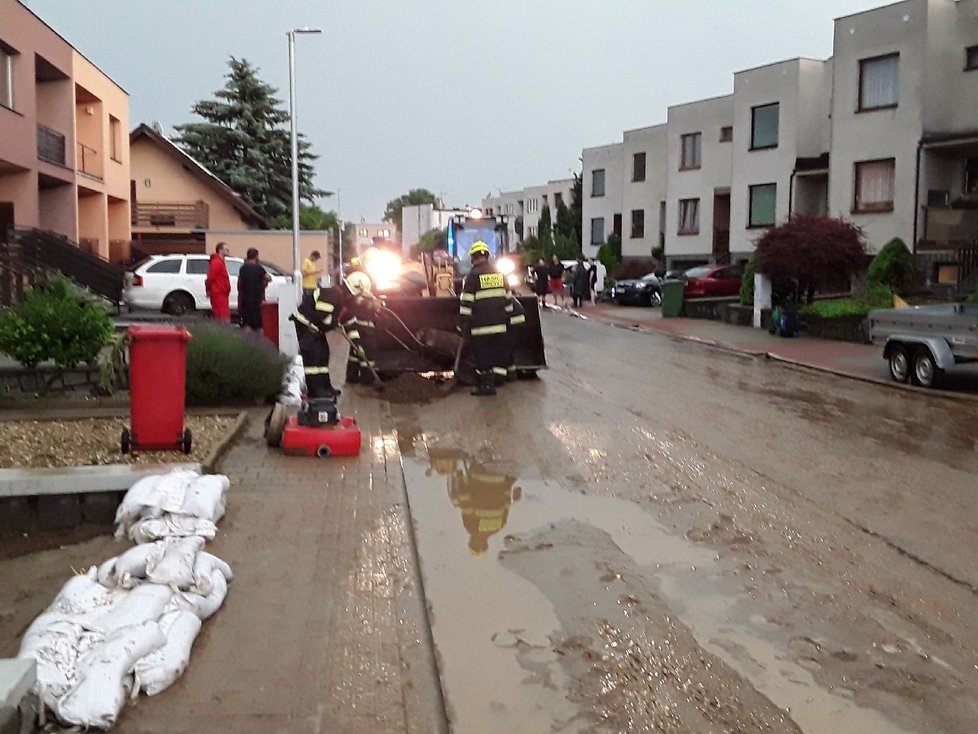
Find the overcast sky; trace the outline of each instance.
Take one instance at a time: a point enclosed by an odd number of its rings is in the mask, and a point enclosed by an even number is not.
[[[566,0],[425,0],[166,0],[23,0],[25,4],[130,94],[131,126],[158,120],[168,134],[176,124],[192,121],[191,106],[224,86],[229,56],[248,59],[288,107],[288,29],[321,26],[323,35],[299,36],[296,41],[297,122],[318,155],[316,184],[339,195],[319,203],[347,220],[380,221],[386,202],[413,188],[428,188],[451,206],[475,205],[491,191],[520,189],[579,172],[581,148],[620,142],[622,131],[665,122],[667,106],[732,93],[734,72],[794,57],[827,58],[831,53],[834,18],[886,4],[883,0]]]

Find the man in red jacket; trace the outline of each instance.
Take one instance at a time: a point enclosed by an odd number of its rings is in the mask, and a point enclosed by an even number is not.
[[[208,271],[205,282],[205,289],[211,304],[211,310],[216,321],[230,321],[230,309],[229,305],[230,283],[229,275],[224,259],[229,253],[229,249],[225,242],[219,242],[216,247],[210,259]]]

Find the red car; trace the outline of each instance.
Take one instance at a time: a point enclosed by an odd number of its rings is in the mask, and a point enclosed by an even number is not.
[[[684,298],[691,298],[739,295],[743,273],[742,269],[735,265],[715,265],[713,266],[701,266],[688,269],[684,274],[685,281]]]

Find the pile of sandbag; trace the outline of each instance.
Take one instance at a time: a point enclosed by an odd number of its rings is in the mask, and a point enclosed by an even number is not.
[[[194,471],[176,470],[139,479],[128,491],[116,514],[117,537],[128,537],[138,544],[67,582],[50,605],[25,632],[18,657],[37,660],[36,693],[41,704],[40,716],[42,725],[49,709],[63,723],[90,728],[109,729],[115,722],[127,697],[143,692],[153,696],[168,687],[183,673],[202,622],[222,606],[232,575],[229,565],[203,549],[206,541],[215,537],[217,521],[223,516],[229,482],[225,475],[200,475]]]
[[[289,406],[299,406],[302,401],[302,396],[306,389],[304,374],[304,366],[301,356],[297,355],[292,360],[283,378],[283,389],[278,401],[284,405]]]

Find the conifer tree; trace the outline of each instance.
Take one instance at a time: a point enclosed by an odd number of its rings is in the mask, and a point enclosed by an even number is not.
[[[231,56],[224,88],[213,93],[217,99],[196,101],[191,110],[205,121],[174,126],[180,135],[174,139],[178,146],[236,192],[267,220],[292,214],[291,141],[288,112],[281,107],[282,102],[274,96],[278,91],[260,79],[256,68],[247,61]],[[314,187],[313,161],[318,157],[311,152],[311,144],[299,133],[298,138],[299,199],[312,204],[316,197],[328,194]]]

